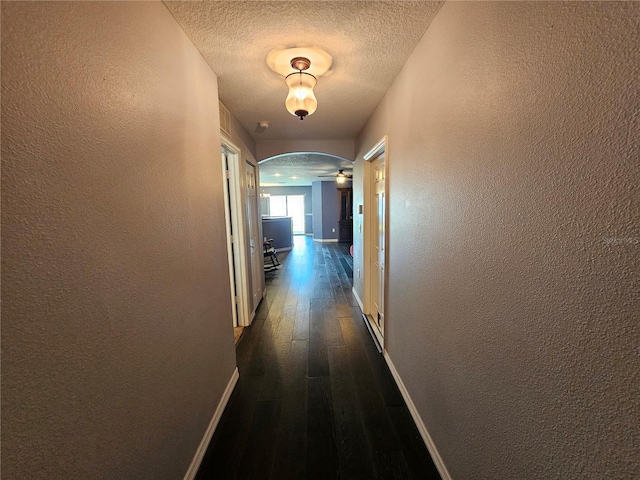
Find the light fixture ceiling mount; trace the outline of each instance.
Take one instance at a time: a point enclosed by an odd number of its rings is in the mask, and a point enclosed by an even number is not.
[[[308,58],[304,57],[294,57],[290,62],[291,67],[297,70],[299,70],[303,71],[309,69],[311,65],[311,61]]]
[[[285,77],[285,83],[289,88],[289,92],[285,102],[286,109],[301,120],[315,112],[318,103],[313,90],[317,83],[317,77],[328,72],[332,63],[332,57],[325,51],[315,47],[302,48],[297,47],[279,50],[274,50],[267,56],[267,63],[273,71]]]
[[[310,60],[304,57],[296,57],[290,61],[292,67],[299,71],[290,74],[285,78],[285,82],[289,88],[289,93],[285,101],[285,105],[288,111],[302,120],[308,115],[313,114],[317,108],[317,100],[313,91],[317,81],[316,77],[304,71],[308,69],[311,64]]]

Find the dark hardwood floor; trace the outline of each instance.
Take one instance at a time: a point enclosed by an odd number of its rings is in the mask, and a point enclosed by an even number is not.
[[[236,350],[240,377],[203,460],[197,479],[310,479],[414,479],[427,480],[440,478],[382,355],[377,352],[352,293],[352,261],[346,244],[318,243],[301,236],[295,238],[295,246],[288,255],[278,254],[283,266],[277,272],[267,273],[267,294],[258,309],[252,325],[246,329]]]

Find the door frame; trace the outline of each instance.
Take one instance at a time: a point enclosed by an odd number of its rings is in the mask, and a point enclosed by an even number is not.
[[[384,341],[388,323],[387,307],[389,240],[389,199],[388,176],[389,167],[388,136],[384,135],[364,156],[363,169],[364,184],[363,193],[364,214],[363,219],[363,287],[364,291],[363,314],[383,351],[385,346]],[[375,211],[374,197],[375,193],[373,187],[375,173],[371,163],[381,155],[385,154],[384,173],[384,180],[385,198],[384,202],[385,210],[384,220],[385,224],[384,233],[385,250],[384,255],[384,261],[385,265],[383,279],[384,285],[383,294],[384,318],[383,331],[379,330],[372,317],[374,308],[371,275],[374,248],[373,244],[376,233],[373,228]]]
[[[259,170],[258,163],[246,158],[243,167],[243,186],[241,203],[245,208],[249,203],[249,187],[247,181],[247,173],[249,168],[253,168],[255,201],[253,208],[253,215],[250,219],[248,211],[244,210],[245,228],[246,237],[245,238],[247,258],[247,277],[248,295],[247,304],[249,315],[248,321],[249,325],[255,316],[255,312],[264,294],[264,288],[262,283],[264,270],[263,265],[264,260],[263,255],[262,228],[261,223],[259,199],[260,192],[259,181]],[[252,240],[249,235],[251,229],[249,225],[251,221],[255,221],[255,244],[252,244]],[[255,262],[251,258],[251,248],[254,248]]]
[[[236,303],[237,317],[234,312],[234,326],[250,326],[248,270],[246,254],[247,250],[243,213],[242,173],[240,163],[241,155],[241,150],[222,134],[221,136],[222,149],[229,152],[225,162],[221,161],[223,177],[225,204],[225,213],[227,245],[227,253],[229,265],[229,277],[231,289],[232,304]],[[231,234],[233,224],[233,237]],[[236,296],[232,295],[235,290]]]

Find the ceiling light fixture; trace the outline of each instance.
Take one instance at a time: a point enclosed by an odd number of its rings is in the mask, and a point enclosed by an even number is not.
[[[289,89],[285,102],[286,109],[293,115],[301,119],[316,112],[318,103],[313,90],[317,83],[317,77],[331,74],[332,56],[321,48],[309,46],[310,47],[295,47],[272,50],[267,57],[267,63],[270,69],[285,78],[285,82]]]
[[[313,91],[317,81],[316,77],[304,71],[310,68],[311,63],[309,59],[304,57],[295,57],[290,62],[291,66],[299,72],[289,74],[284,80],[289,88],[289,93],[285,101],[285,105],[288,111],[302,120],[308,115],[313,114],[317,108],[317,100]]]
[[[340,169],[337,174],[323,175],[319,175],[319,177],[331,177],[336,178],[336,182],[339,184],[343,184],[349,179],[353,178],[353,175],[349,174],[345,174],[343,170],[341,169]]]

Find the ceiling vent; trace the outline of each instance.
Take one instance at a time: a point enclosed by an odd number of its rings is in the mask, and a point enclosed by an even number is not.
[[[231,137],[231,116],[229,110],[224,106],[222,102],[219,101],[220,123],[220,130],[228,136]]]

